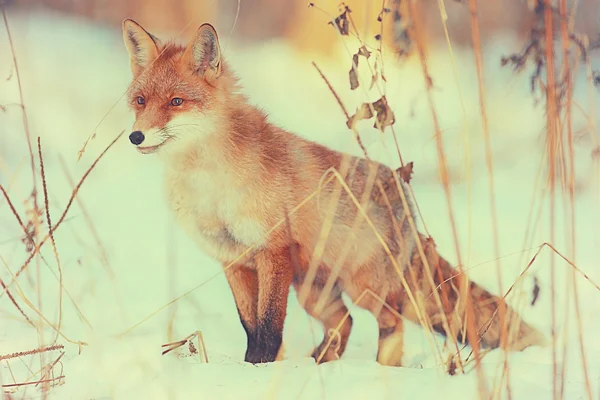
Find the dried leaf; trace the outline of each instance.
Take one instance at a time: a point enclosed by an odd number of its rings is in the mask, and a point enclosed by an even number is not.
[[[9,72],[9,74],[7,78],[6,77],[6,81],[10,81],[11,80],[13,76],[14,66],[12,66]]]
[[[350,88],[352,90],[354,90],[359,87],[359,83],[356,70],[353,66],[349,72],[349,76]]]
[[[365,45],[364,45],[360,47],[357,53],[357,55],[363,56],[364,57],[368,59],[370,57],[371,53],[366,47]]]
[[[359,48],[357,53],[353,55],[353,62],[351,68],[349,72],[349,76],[350,86],[351,90],[355,90],[359,86],[359,82],[356,68],[359,64],[359,56],[362,56],[368,59],[372,53],[366,48],[365,44]]]
[[[382,205],[387,205],[383,197],[383,193],[385,192],[387,196],[389,202],[393,202],[400,199],[400,195],[397,189],[394,176],[391,176],[386,182],[381,183],[381,188],[374,197],[374,201]],[[411,176],[413,172],[413,162],[411,161],[404,166],[397,169],[396,168],[396,172],[400,177],[403,180],[407,183],[410,183]]]
[[[348,6],[344,6],[344,10],[339,16],[335,18],[334,22],[338,29],[341,34],[347,36],[349,35],[349,23],[347,15],[351,12],[350,8]],[[333,25],[331,21],[328,23]]]
[[[372,73],[371,82],[369,87],[369,90],[371,90],[375,84],[379,76],[379,73],[377,59],[375,60],[373,71],[374,71],[373,75]]]
[[[448,363],[448,366],[447,371],[450,376],[452,376],[456,375],[456,371],[457,367],[454,357],[451,357]]]
[[[349,78],[350,86],[351,90],[355,90],[359,86],[359,82],[357,74],[357,69],[356,71],[355,64],[357,67],[358,63],[358,56],[356,53],[353,57],[353,63],[349,72]]]
[[[413,163],[412,161],[401,167],[396,170],[398,174],[406,183],[410,183],[411,178],[413,171]]]
[[[347,125],[349,129],[354,129],[356,124],[361,120],[365,119],[369,119],[373,117],[369,103],[364,103],[357,109],[356,113],[347,120]]]
[[[395,121],[394,113],[388,105],[386,97],[382,96],[381,98],[372,104],[375,111],[377,115],[377,123],[374,124],[374,126],[382,131],[384,131],[387,126],[391,126]]]
[[[380,73],[376,72],[372,75],[371,80],[371,82],[369,88],[369,90],[371,90],[375,84]]]
[[[533,297],[532,299],[531,306],[534,306],[538,299],[540,290],[539,282],[537,278],[538,277],[534,277],[534,286],[532,292]]]
[[[198,351],[191,340],[190,342],[189,340],[188,345],[189,353],[192,355],[197,355],[199,354]]]
[[[383,18],[383,14],[392,12],[391,11],[391,9],[384,6],[378,15],[377,20],[378,22],[382,22]]]
[[[364,103],[358,108],[356,113],[347,120],[347,125],[350,129],[354,128],[357,122],[363,119],[369,119],[374,116],[369,105],[371,105],[377,116],[377,120],[374,124],[374,127],[383,131],[387,126],[391,126],[395,121],[394,114],[387,103],[387,98],[383,95],[380,99],[370,104],[368,103]]]

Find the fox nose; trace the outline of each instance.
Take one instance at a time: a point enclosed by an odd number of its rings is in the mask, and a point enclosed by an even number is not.
[[[143,142],[145,138],[144,134],[140,131],[133,131],[129,136],[130,142],[135,145],[139,145]]]

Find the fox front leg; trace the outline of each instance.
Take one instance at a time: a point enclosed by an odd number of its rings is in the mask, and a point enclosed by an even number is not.
[[[249,334],[248,347],[245,358],[246,362],[257,363],[272,362],[276,360],[282,341],[284,322],[286,315],[288,296],[293,274],[291,267],[291,260],[289,247],[275,251],[266,249],[255,255],[256,270],[258,281],[258,293],[257,310],[255,330],[251,340]]]
[[[246,360],[250,350],[256,347],[257,326],[258,284],[258,278],[256,270],[250,268],[244,265],[236,265],[226,268],[225,273],[231,289],[236,305],[241,323],[247,335],[247,341]]]

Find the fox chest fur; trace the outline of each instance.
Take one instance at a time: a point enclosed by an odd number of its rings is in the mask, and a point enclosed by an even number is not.
[[[184,168],[170,168],[167,172],[166,181],[167,201],[179,225],[207,254],[222,262],[232,262],[249,247],[254,246],[260,248],[266,245],[268,236],[268,229],[261,220],[247,211],[253,197],[251,186],[242,183],[235,173],[223,165],[219,165],[213,160],[203,160],[203,162]]]

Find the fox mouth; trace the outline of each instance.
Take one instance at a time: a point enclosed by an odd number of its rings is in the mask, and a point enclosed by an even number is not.
[[[161,143],[153,146],[144,146],[146,147],[141,146],[137,146],[136,148],[140,153],[145,154],[149,154],[154,153],[157,151],[168,142],[170,141],[170,137],[169,139],[167,139]]]

